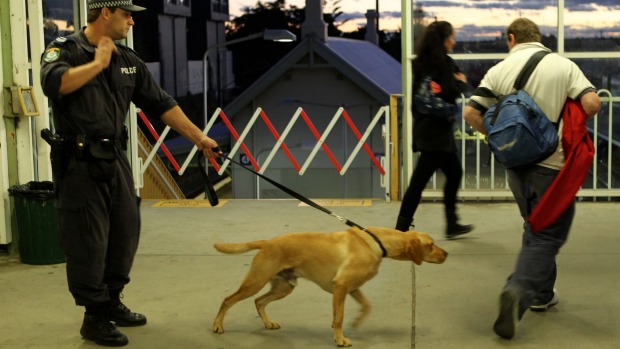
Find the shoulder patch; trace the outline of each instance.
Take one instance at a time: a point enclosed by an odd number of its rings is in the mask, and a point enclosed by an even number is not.
[[[55,61],[59,59],[60,55],[60,48],[56,47],[51,47],[46,50],[43,56],[43,60],[46,62],[50,63]]]

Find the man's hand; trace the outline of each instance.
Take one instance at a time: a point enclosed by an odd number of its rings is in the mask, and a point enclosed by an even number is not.
[[[118,49],[112,39],[104,35],[99,41],[96,48],[94,61],[98,63],[102,69],[106,69],[109,65],[111,60],[112,54],[118,54]]]
[[[201,142],[197,145],[205,157],[210,158],[215,158],[219,157],[223,155],[223,153],[220,149],[216,141],[209,137],[205,136],[199,141]]]
[[[85,64],[67,69],[62,76],[61,85],[59,89],[59,95],[66,95],[75,91],[85,85],[101,72],[109,66],[111,60],[112,54],[119,54],[118,49],[112,40],[108,37],[103,36],[99,41],[96,48],[94,60]]]
[[[484,127],[484,122],[482,113],[478,110],[468,105],[467,104],[464,108],[463,116],[466,122],[479,132],[486,135],[486,131]]]

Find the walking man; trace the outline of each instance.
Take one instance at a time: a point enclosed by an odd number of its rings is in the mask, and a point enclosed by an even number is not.
[[[555,258],[567,238],[575,211],[574,198],[570,198],[568,206],[557,218],[543,229],[534,231],[527,219],[535,208],[562,168],[567,164],[561,140],[555,153],[541,162],[524,168],[507,169],[509,184],[524,220],[522,246],[514,271],[507,280],[500,296],[500,311],[494,326],[495,333],[501,337],[509,339],[515,335],[516,327],[526,310],[543,311],[557,304],[559,300],[558,292],[554,288],[557,272]],[[548,54],[537,66],[524,88],[551,121],[559,124],[560,138],[564,127],[569,127],[560,117],[567,98],[580,103],[584,113],[583,118],[592,117],[600,110],[600,102],[594,87],[575,63],[557,54]],[[529,19],[521,18],[512,22],[505,31],[509,52],[508,57],[490,69],[481,82],[479,87],[485,87],[501,95],[511,94],[517,76],[532,55],[542,50],[551,51],[541,44],[541,34],[537,25]],[[496,101],[492,98],[486,98],[479,95],[475,91],[464,111],[465,120],[480,133],[486,133],[483,124],[483,113]]]

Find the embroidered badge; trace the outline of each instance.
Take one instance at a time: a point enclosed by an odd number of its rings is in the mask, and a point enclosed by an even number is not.
[[[58,48],[50,48],[46,50],[45,53],[43,60],[46,62],[53,62],[57,60],[60,56],[60,49]]]

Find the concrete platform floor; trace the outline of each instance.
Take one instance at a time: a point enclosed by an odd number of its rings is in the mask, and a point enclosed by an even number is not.
[[[620,223],[620,203],[579,203],[570,238],[558,257],[559,275],[557,285],[561,302],[546,313],[526,313],[513,340],[503,340],[494,335],[492,326],[498,310],[498,297],[505,279],[512,270],[520,244],[521,222],[515,203],[461,203],[459,207],[463,222],[476,224],[476,230],[465,238],[449,241],[443,239],[444,220],[440,203],[423,202],[416,216],[416,229],[430,233],[451,254],[444,265],[423,264],[414,268],[412,263],[384,260],[379,275],[362,287],[374,306],[370,316],[359,329],[350,327],[358,306],[348,297],[345,318],[345,333],[353,342],[353,348],[399,349],[490,348],[618,348],[620,344]],[[142,207],[143,225],[141,243],[124,300],[129,307],[148,316],[148,324],[143,327],[121,329],[130,337],[130,348],[220,349],[335,348],[331,330],[331,297],[308,280],[301,280],[295,292],[267,308],[271,317],[281,323],[282,330],[265,330],[250,298],[239,303],[229,311],[225,321],[226,332],[221,335],[211,333],[211,324],[223,298],[235,291],[248,268],[253,253],[235,256],[220,254],[211,247],[214,242],[230,242],[263,239],[290,232],[340,230],[348,228],[336,219],[292,200],[224,200],[216,207],[155,207],[156,201],[144,201]],[[66,286],[64,264],[38,266],[22,264],[16,256],[1,255],[0,260],[0,347],[49,349],[94,348],[99,346],[81,339],[79,332],[83,310],[75,306]],[[393,226],[400,203],[375,200],[368,206],[341,206],[327,208],[364,226]]]

